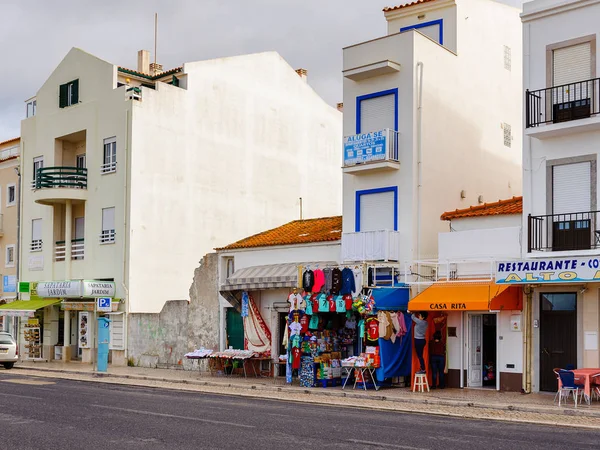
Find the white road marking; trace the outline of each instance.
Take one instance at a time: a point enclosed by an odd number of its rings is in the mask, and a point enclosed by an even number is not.
[[[361,444],[379,447],[394,448],[398,449],[415,450],[430,450],[426,448],[408,446],[402,445],[382,443],[380,442],[368,441],[353,439],[349,439],[346,441],[357,444]]]
[[[93,407],[120,411],[160,417],[174,418],[201,422],[214,424],[231,426],[245,428],[256,428],[256,426],[242,424],[230,422],[213,420],[182,416],[163,413],[159,413],[146,411],[137,410],[124,408],[93,404]]]
[[[4,380],[0,380],[2,382],[18,384],[29,385],[41,386],[46,385],[52,385],[56,384],[55,382],[45,381],[36,380],[24,379],[2,379]]]
[[[5,396],[23,398],[35,400],[44,400],[40,397],[36,397],[32,396],[21,395],[4,393],[0,392],[0,395]]]

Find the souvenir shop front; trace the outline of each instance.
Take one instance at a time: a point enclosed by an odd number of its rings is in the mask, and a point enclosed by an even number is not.
[[[435,331],[441,332],[443,340],[446,344],[445,370],[447,387],[464,388],[487,388],[499,390],[520,392],[522,388],[523,360],[523,335],[521,331],[521,321],[523,298],[520,288],[496,285],[493,281],[457,281],[435,283],[410,300],[408,307],[411,312],[428,311],[428,323],[427,342],[431,344]],[[426,345],[424,353],[429,381],[432,382],[429,352],[430,346]]]
[[[373,387],[377,389],[383,385],[401,377],[409,377],[411,369],[411,334],[412,322],[406,312],[409,295],[409,288],[388,278],[388,286],[374,286],[375,280],[369,273],[368,268],[362,265],[351,267],[326,266],[301,267],[301,285],[290,293],[287,300],[289,310],[285,318],[282,343],[284,350],[278,359],[285,361],[286,383],[292,383],[296,377],[302,387],[329,387],[351,382],[354,387],[364,388]]]

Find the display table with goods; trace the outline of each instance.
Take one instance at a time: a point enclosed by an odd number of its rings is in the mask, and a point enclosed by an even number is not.
[[[25,348],[26,352],[26,358],[30,360],[42,359],[41,328],[36,324],[25,324],[24,331]]]
[[[263,376],[263,372],[271,373],[272,367],[272,360],[269,352],[263,353],[258,353],[251,350],[228,349],[224,351],[219,352],[203,348],[201,348],[184,355],[187,359],[194,360],[208,360],[208,369],[211,375],[216,375],[233,376],[238,368],[242,376],[247,377],[250,368],[255,377]],[[269,363],[267,369],[263,370],[260,365],[265,362]],[[260,367],[257,369],[257,363]]]
[[[357,357],[353,357],[345,359],[341,362],[342,366],[345,370],[345,376],[342,388],[344,390],[349,380],[353,377],[354,380],[353,389],[356,389],[357,385],[365,390],[372,386],[375,390],[379,390],[380,386],[377,384],[376,369],[380,368],[379,353],[379,347],[366,349],[370,353],[364,353]]]

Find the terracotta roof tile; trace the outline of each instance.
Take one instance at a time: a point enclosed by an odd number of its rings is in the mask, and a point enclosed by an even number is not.
[[[320,218],[301,220],[296,220],[276,228],[248,237],[222,248],[217,248],[217,250],[226,250],[273,246],[302,244],[319,242],[336,241],[341,239],[342,225],[342,216]]]
[[[435,0],[417,0],[401,5],[390,7],[386,7],[382,10],[385,12],[388,12],[400,9],[406,8],[411,6],[415,6],[417,5],[433,1]]]
[[[0,145],[8,144],[9,143],[16,142],[20,141],[20,137],[15,137],[17,138],[13,138],[0,142]]]
[[[161,72],[155,75],[145,73],[119,66],[118,71],[120,72],[137,76],[151,80],[156,80],[169,75],[183,71],[183,67],[178,67],[170,69],[166,71]]]
[[[484,204],[467,208],[443,213],[440,220],[449,220],[461,218],[501,215],[522,214],[522,196],[519,196],[509,199],[491,203],[484,203]]]

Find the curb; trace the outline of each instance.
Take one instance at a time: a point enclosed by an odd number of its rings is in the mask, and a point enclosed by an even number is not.
[[[300,387],[285,386],[241,385],[223,382],[175,379],[140,375],[127,375],[34,367],[16,367],[12,369],[27,370],[49,374],[53,373],[70,374],[89,377],[86,381],[95,382],[94,378],[103,378],[105,382],[112,383],[111,379],[160,382],[175,385],[203,386],[221,388],[233,388],[256,392],[256,394],[223,394],[236,396],[243,395],[248,397],[275,399],[259,395],[260,391],[277,393],[286,392],[298,394],[306,394],[308,403],[319,404],[328,404],[324,399],[320,400],[314,397],[327,397],[388,402],[396,404],[456,407],[467,407],[475,409],[481,409],[554,415],[559,417],[564,415],[574,417],[600,418],[600,411],[593,411],[582,409],[559,409],[555,407],[531,407],[524,405],[496,404],[486,404],[469,401],[422,398],[403,398],[389,397],[382,395],[364,395],[353,392],[348,392],[317,390],[311,390]],[[578,428],[598,429],[599,427],[587,425],[571,425],[558,422],[541,422],[504,418],[495,418],[489,420],[500,420],[504,421],[553,425],[560,426],[572,426]],[[432,414],[464,418],[473,418],[465,415],[442,412],[421,412],[403,408],[402,412],[408,412],[424,414]],[[359,405],[345,405],[349,407],[363,408]],[[388,411],[391,409],[382,407],[376,409]],[[145,386],[141,382],[136,386]]]

